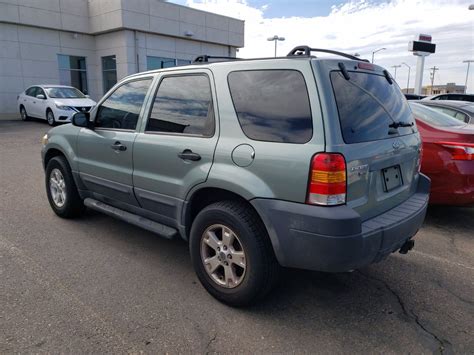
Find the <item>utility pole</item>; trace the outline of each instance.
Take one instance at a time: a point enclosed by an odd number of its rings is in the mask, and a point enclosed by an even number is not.
[[[434,65],[431,69],[430,67],[430,72],[431,84],[430,93],[432,96],[433,92],[433,87],[435,75],[436,71],[440,69],[439,68],[435,66]]]
[[[406,93],[408,93],[409,87],[410,79],[411,65],[410,67],[407,63],[403,62],[401,63],[406,66],[408,69],[408,77],[407,82]]]
[[[401,67],[401,65],[393,65],[392,68],[394,68],[394,78],[396,81],[397,73],[397,68]]]
[[[474,63],[474,60],[464,60],[463,63],[467,63],[467,70],[466,75],[465,86],[464,93],[467,93],[467,87],[469,75],[470,63]]]

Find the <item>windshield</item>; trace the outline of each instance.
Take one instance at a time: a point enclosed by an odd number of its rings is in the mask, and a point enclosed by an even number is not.
[[[463,124],[460,121],[446,114],[441,112],[425,106],[421,104],[411,102],[409,104],[415,116],[422,121],[428,124],[436,126],[446,127],[459,126]]]
[[[346,143],[356,143],[391,138],[417,132],[413,117],[407,102],[400,89],[395,83],[390,84],[385,76],[360,72],[349,72],[350,79],[346,80],[340,71],[332,71],[330,75],[339,115],[343,137]]]
[[[82,92],[75,88],[69,87],[48,87],[44,89],[47,91],[47,92],[50,98],[85,98],[85,96]]]

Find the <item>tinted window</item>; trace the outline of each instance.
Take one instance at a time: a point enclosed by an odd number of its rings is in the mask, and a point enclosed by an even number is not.
[[[431,125],[438,126],[446,127],[453,126],[458,126],[462,124],[457,120],[441,112],[425,106],[415,103],[410,103],[410,106],[416,118],[422,121]]]
[[[95,126],[102,128],[127,129],[135,130],[141,108],[152,79],[148,79],[144,80],[141,80],[129,82],[118,87],[99,107],[96,117]]]
[[[38,87],[36,91],[35,96],[42,95],[46,98],[46,95],[43,89],[39,87]]]
[[[208,136],[214,135],[214,115],[210,85],[208,77],[203,75],[190,75],[188,76],[179,76],[165,77],[160,84],[153,105],[146,129],[148,131],[178,133]]]
[[[303,76],[300,72],[292,70],[263,70],[261,71],[240,71],[230,73],[228,77],[229,86],[236,113],[244,134],[251,139],[263,141],[293,143],[306,143],[312,138],[312,119],[307,89]]]
[[[395,122],[409,125],[414,124],[413,117],[407,102],[396,83],[391,85],[384,76],[357,72],[349,72],[350,79],[346,80],[340,71],[333,71],[330,75],[337,104],[343,137],[346,143],[355,143],[385,139],[416,132],[415,126],[390,128]]]
[[[456,111],[455,110],[444,107],[439,107],[439,110],[453,117],[457,116],[456,115]],[[436,108],[438,108],[437,106]]]
[[[455,116],[455,118],[464,122],[469,122],[469,120],[468,116],[461,112],[457,112]]]
[[[30,87],[32,88],[27,89],[25,92],[26,95],[34,97],[36,96],[36,89],[38,88],[34,87]]]

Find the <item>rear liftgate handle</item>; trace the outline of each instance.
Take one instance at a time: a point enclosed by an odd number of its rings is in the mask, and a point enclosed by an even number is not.
[[[178,152],[178,157],[184,160],[197,161],[201,160],[201,156],[198,154],[191,151],[193,150],[187,149],[183,150],[183,152],[179,153]]]

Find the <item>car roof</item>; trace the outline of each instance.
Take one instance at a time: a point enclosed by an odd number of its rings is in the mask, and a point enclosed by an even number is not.
[[[467,101],[449,100],[434,100],[432,101],[420,100],[416,102],[418,102],[422,104],[424,104],[428,106],[433,106],[451,108],[458,109],[464,111],[465,111],[470,114],[474,114],[474,103],[472,102]]]

